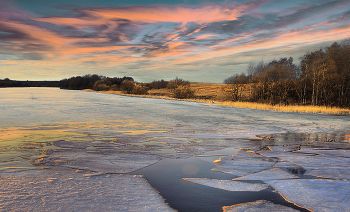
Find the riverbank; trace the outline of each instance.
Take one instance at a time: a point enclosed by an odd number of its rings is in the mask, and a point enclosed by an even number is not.
[[[129,96],[134,97],[149,98],[166,99],[184,101],[204,103],[210,105],[212,104],[229,107],[248,108],[252,109],[267,110],[286,112],[313,113],[322,113],[331,114],[346,115],[350,115],[350,110],[342,108],[321,106],[301,105],[273,105],[253,102],[237,101],[228,101],[222,100],[225,98],[222,90],[224,90],[226,85],[222,84],[204,83],[191,83],[191,88],[194,92],[194,98],[188,99],[179,99],[171,97],[171,89],[154,89],[149,91],[149,94],[145,95],[126,94],[122,91],[95,91],[91,89],[86,89],[83,91],[92,92],[97,92],[102,93]]]

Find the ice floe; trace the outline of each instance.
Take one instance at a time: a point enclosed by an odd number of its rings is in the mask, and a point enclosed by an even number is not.
[[[270,157],[264,157],[252,152],[239,151],[237,154],[233,155],[233,159],[223,158],[218,159],[220,160],[215,161],[216,165],[217,166],[212,169],[214,171],[219,171],[224,173],[231,174],[237,176],[242,176],[262,171],[267,169],[271,169],[275,164],[278,160],[278,159]]]
[[[263,182],[267,183],[283,195],[285,199],[307,209],[314,211],[349,211],[350,205],[349,197],[350,183],[349,181],[313,179],[295,179],[291,180],[268,180]]]
[[[301,146],[299,145],[293,145],[291,146],[269,146],[269,149],[274,152],[290,152],[297,151],[301,149]]]
[[[236,180],[262,180],[260,181],[267,180],[277,180],[290,179],[294,179],[299,178],[298,176],[291,174],[278,168],[274,168],[272,169],[271,169],[256,173],[248,175],[241,177],[233,179]]]
[[[147,181],[144,177],[137,175],[101,174],[84,176],[83,173],[79,173],[68,171],[41,170],[39,174],[30,174],[14,177],[0,177],[0,210],[3,211],[139,211],[150,212],[157,211],[161,212],[166,211],[175,211],[165,204],[164,200]]]
[[[283,169],[292,173],[299,174],[304,174],[311,175],[317,177],[336,179],[349,179],[350,175],[346,174],[350,172],[350,158],[346,157],[350,152],[348,149],[332,149],[334,150],[320,148],[311,146],[302,146],[301,150],[293,152],[285,151],[262,151],[258,153],[267,157],[275,157],[279,159],[281,163],[277,163],[275,166]]]
[[[33,162],[33,165],[64,167],[92,171],[112,173],[125,173],[132,172],[155,163],[161,159],[157,156],[146,154],[129,152],[113,151],[82,151],[54,150],[47,150],[44,156]]]
[[[223,212],[290,212],[299,211],[292,208],[281,205],[275,204],[265,200],[260,200],[253,202],[245,203],[229,206],[224,206],[223,208]]]
[[[344,157],[350,158],[350,151],[347,149],[338,149],[324,148],[326,147],[320,148],[316,148],[312,146],[303,146],[298,152],[298,153],[302,153],[317,154],[329,156]]]
[[[265,189],[269,186],[266,184],[252,183],[238,182],[240,181],[224,180],[211,179],[201,178],[184,178],[184,180],[202,185],[230,191],[260,191]]]
[[[304,173],[307,175],[309,175],[321,178],[337,179],[342,180],[350,180],[350,168],[340,168],[326,167],[328,168],[318,169],[314,169],[308,170]]]
[[[279,168],[293,174],[304,174],[306,170],[302,167],[292,163],[288,162],[280,161],[282,162],[277,162],[274,166],[274,168]]]

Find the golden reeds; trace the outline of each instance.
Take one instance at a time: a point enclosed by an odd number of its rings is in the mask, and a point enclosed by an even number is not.
[[[259,103],[249,102],[239,102],[226,101],[222,102],[215,102],[215,104],[223,106],[233,107],[246,108],[256,109],[263,110],[269,110],[287,112],[292,112],[311,113],[324,113],[333,114],[350,115],[350,110],[348,109],[333,107],[320,106],[302,105],[272,105]]]
[[[223,106],[231,107],[246,108],[264,110],[268,110],[286,112],[314,113],[322,113],[333,114],[346,115],[350,115],[350,110],[348,109],[332,107],[321,106],[301,105],[274,105],[259,103],[252,102],[232,101],[219,101],[211,99],[202,99],[194,98],[192,99],[181,99],[183,101],[198,102],[208,104],[213,104]],[[98,92],[109,94],[113,94],[130,96],[148,98],[156,98],[165,99],[180,100],[180,99],[176,99],[166,95],[170,95],[166,91],[162,91],[159,96],[157,95],[152,95],[152,93],[148,95],[141,95],[125,94],[121,91],[100,91]],[[92,91],[94,90],[87,89],[84,91]]]

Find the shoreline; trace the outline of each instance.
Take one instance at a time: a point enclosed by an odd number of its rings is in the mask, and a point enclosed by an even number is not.
[[[235,101],[237,102],[231,101],[225,101],[206,99],[192,98],[194,99],[180,99],[162,95],[158,96],[159,95],[144,95],[126,94],[121,91],[97,91],[90,89],[85,89],[82,91],[91,92],[95,92],[107,94],[111,94],[125,96],[144,98],[149,98],[162,99],[182,101],[203,103],[208,105],[212,105],[212,104],[220,106],[231,107],[243,108],[263,110],[267,110],[283,112],[311,113],[319,113],[339,115],[350,115],[350,110],[342,108],[321,106],[301,105],[272,105],[260,103],[253,102]]]

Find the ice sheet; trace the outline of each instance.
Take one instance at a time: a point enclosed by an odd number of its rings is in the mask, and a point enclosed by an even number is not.
[[[280,180],[289,179],[293,179],[300,178],[295,175],[289,173],[278,168],[274,168],[272,169],[271,169],[256,173],[233,179],[234,180],[262,180],[260,181],[267,180]]]
[[[349,149],[333,149],[333,150],[309,146],[306,147],[302,146],[300,151],[291,152],[275,151],[266,151],[258,152],[262,155],[272,157],[277,157],[281,161],[288,163],[294,164],[294,166],[288,167],[283,168],[283,164],[276,164],[275,167],[280,167],[292,173],[298,173],[302,174],[306,171],[306,175],[311,175],[317,177],[336,179],[349,179],[350,163],[350,158],[346,157],[350,151]],[[300,168],[295,169],[295,166],[300,167]]]
[[[337,168],[327,167],[329,168],[319,169],[312,169],[305,172],[306,175],[309,175],[322,178],[336,179],[343,180],[350,180],[350,168]]]
[[[324,148],[320,148],[309,146],[304,146],[297,152],[301,153],[305,153],[318,154],[329,156],[344,157],[350,158],[350,151],[347,149],[336,149]]]
[[[281,205],[275,204],[265,200],[258,200],[258,201],[246,203],[223,207],[223,211],[226,212],[288,212],[299,211],[292,208]]]
[[[165,204],[163,199],[152,187],[143,176],[135,175],[119,175],[115,174],[103,175],[90,175],[84,176],[84,173],[79,173],[64,171],[41,170],[38,174],[28,174],[23,176],[13,177],[0,177],[0,210],[3,211],[143,211],[148,212],[157,211],[161,212],[166,211],[175,211]]]
[[[87,151],[79,150],[75,151],[69,150],[53,150],[51,151],[46,151],[45,155],[41,157],[36,161],[35,160],[34,165],[62,167],[67,167],[77,169],[82,169],[92,171],[111,173],[125,173],[132,172],[155,163],[159,161],[160,157],[145,153],[122,152],[118,151]]]
[[[140,98],[125,97],[95,93],[42,88],[34,88],[26,89],[12,88],[0,90],[4,110],[0,110],[1,124],[0,134],[1,138],[0,148],[4,153],[0,154],[0,166],[7,167],[23,160],[33,160],[43,150],[57,147],[48,145],[57,140],[64,140],[71,143],[56,143],[58,147],[75,149],[53,152],[39,159],[33,164],[47,166],[52,166],[59,172],[70,168],[119,173],[131,171],[156,163],[160,157],[185,158],[211,150],[227,147],[244,148],[248,150],[260,151],[268,147],[273,151],[262,151],[265,157],[255,153],[241,151],[230,160],[221,160],[213,170],[221,171],[239,176],[250,174],[277,167],[286,170],[290,169],[297,170],[307,169],[308,173],[328,177],[332,174],[330,170],[334,169],[334,175],[343,176],[347,173],[349,158],[333,154],[314,156],[320,152],[311,152],[307,154],[295,153],[293,145],[309,145],[316,148],[323,147],[343,150],[350,147],[349,143],[339,141],[349,141],[349,129],[350,125],[349,116],[343,116],[323,114],[289,113],[232,108],[217,106],[207,106],[196,103]],[[77,147],[84,147],[73,143],[78,140],[89,146],[84,150]],[[13,126],[29,127],[26,135],[20,129]],[[165,137],[171,139],[165,144],[159,141]],[[18,146],[14,149],[7,146],[13,142]],[[34,95],[39,101],[27,98]],[[185,139],[183,144],[174,141]],[[19,156],[11,157],[16,150]],[[37,131],[34,137],[31,135],[33,130]],[[333,140],[337,142],[319,142]],[[176,152],[167,146],[175,148]],[[262,135],[258,139],[255,135]],[[271,133],[280,133],[275,136]]]
[[[248,183],[235,181],[229,180],[205,179],[207,178],[184,178],[184,180],[202,185],[230,191],[260,191],[265,189],[268,188],[268,184]]]
[[[270,151],[277,152],[290,152],[297,151],[301,149],[301,146],[299,145],[293,145],[291,146],[270,146],[268,147],[272,150]]]
[[[280,161],[282,162],[277,162],[274,166],[274,168],[279,168],[293,174],[304,174],[306,170],[302,167],[292,163],[288,162]]]
[[[336,167],[349,168],[350,166],[350,158],[337,157],[320,155],[309,155],[294,153],[296,154],[286,155],[280,155],[279,157],[286,161],[288,161],[296,164],[303,167],[308,170],[309,169],[314,169],[330,167]]]
[[[298,179],[293,180],[269,180],[264,182],[269,184],[275,189],[283,195],[285,199],[307,209],[314,211],[348,211],[350,207],[349,195],[350,187],[350,181],[330,180],[324,180]]]

